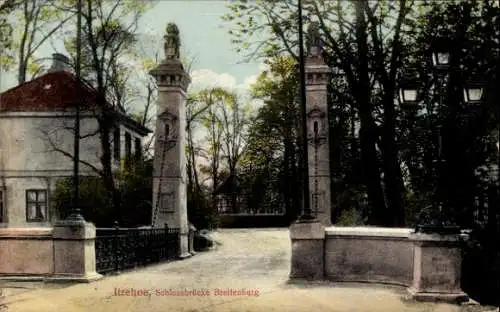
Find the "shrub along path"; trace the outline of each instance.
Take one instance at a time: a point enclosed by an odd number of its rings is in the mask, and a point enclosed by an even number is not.
[[[156,265],[115,276],[111,276],[90,284],[82,284],[61,288],[41,288],[6,298],[9,312],[56,312],[87,311],[91,312],[130,311],[180,311],[191,312],[236,311],[240,312],[257,311],[298,311],[379,312],[395,311],[399,312],[428,311],[438,312],[487,311],[486,307],[473,306],[463,307],[444,304],[434,304],[409,302],[401,299],[405,289],[370,285],[316,283],[299,285],[287,285],[290,259],[290,243],[287,229],[230,229],[212,233],[212,236],[221,243],[216,250],[200,253],[190,259]],[[180,293],[194,290],[198,293]]]

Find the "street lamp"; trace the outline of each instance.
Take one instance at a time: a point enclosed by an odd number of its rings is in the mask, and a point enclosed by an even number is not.
[[[436,164],[435,173],[435,181],[436,185],[434,197],[437,202],[432,204],[428,207],[430,214],[427,220],[420,220],[416,227],[416,232],[447,234],[454,234],[460,232],[460,228],[450,223],[443,210],[442,185],[442,165],[444,161],[442,154],[442,149],[441,126],[436,124],[438,131],[438,150],[437,159],[433,162]],[[422,87],[422,83],[419,78],[416,70],[410,68],[400,80],[399,85],[399,102],[401,107],[405,110],[416,111],[421,100]],[[446,49],[446,45],[442,45],[442,41],[437,41],[431,47],[431,57],[434,70],[441,76],[446,73],[450,63],[450,54]],[[477,99],[478,97],[476,90],[471,84],[471,88],[467,89],[468,98]],[[443,94],[441,90],[438,90],[439,94],[439,105],[442,105],[442,98]],[[429,133],[434,133],[430,121],[428,125],[430,129]],[[430,110],[425,114],[433,114]],[[438,118],[435,122],[440,122]],[[442,86],[438,85],[438,89]]]
[[[436,68],[437,67],[445,69],[449,66],[450,56],[448,52],[439,52],[435,51],[437,52],[433,52],[432,57],[433,64]]]
[[[421,84],[418,78],[418,76],[414,70],[408,70],[401,78],[399,82],[399,95],[398,99],[401,107],[406,110],[413,110],[417,109],[420,99],[420,94]]]
[[[443,38],[437,38],[431,45],[430,49],[432,57],[432,61],[433,65],[436,70],[443,70],[443,71],[448,69],[450,65],[450,51],[451,43],[449,39]]]
[[[304,47],[303,30],[302,1],[298,0],[298,23],[299,55],[300,90],[300,100],[301,114],[302,132],[303,144],[302,153],[303,151],[302,159],[303,181],[303,210],[301,216],[299,217],[299,221],[304,222],[309,222],[315,219],[312,213],[310,205],[309,175],[308,152],[307,127],[306,98],[305,73]]]
[[[80,187],[79,181],[80,149],[80,117],[82,88],[81,83],[81,56],[82,10],[82,0],[78,0],[77,5],[77,27],[76,50],[76,59],[75,70],[77,82],[77,100],[75,107],[74,145],[73,166],[73,185],[72,204],[68,220],[80,221],[84,220],[79,207]]]
[[[475,77],[466,82],[463,92],[464,94],[464,99],[465,103],[469,106],[476,106],[482,103],[483,98],[483,94],[485,82],[479,77]]]

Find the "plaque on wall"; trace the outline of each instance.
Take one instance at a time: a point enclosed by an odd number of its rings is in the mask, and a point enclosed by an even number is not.
[[[170,192],[168,193],[162,193],[161,196],[161,201],[160,212],[163,213],[171,213],[175,212],[175,192]]]
[[[321,191],[317,192],[313,192],[311,197],[311,210],[315,213],[324,213],[325,209],[324,208],[325,203],[324,199],[325,193],[324,191]]]

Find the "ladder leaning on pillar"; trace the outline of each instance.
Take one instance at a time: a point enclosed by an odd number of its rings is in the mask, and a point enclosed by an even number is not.
[[[158,188],[157,195],[156,204],[154,208],[153,213],[152,225],[153,227],[156,225],[157,217],[158,219],[159,210],[161,195],[161,189],[163,178],[162,179],[166,152],[167,149],[165,145],[167,144],[163,144],[162,153],[160,161],[160,168],[159,172],[160,176],[157,178],[159,179],[158,184]],[[166,143],[166,142],[167,141],[163,142]]]

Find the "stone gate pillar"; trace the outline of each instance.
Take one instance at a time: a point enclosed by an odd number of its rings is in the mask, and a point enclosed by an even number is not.
[[[311,209],[316,218],[325,226],[331,226],[331,186],[329,151],[329,140],[328,136],[329,132],[327,95],[327,87],[329,83],[329,75],[331,71],[321,55],[320,39],[317,33],[317,26],[313,23],[308,30],[308,53],[305,63],[306,87],[306,109],[307,115],[308,151],[309,184]]]
[[[188,231],[186,177],[186,159],[185,155],[186,133],[186,110],[187,88],[191,79],[184,69],[180,59],[180,41],[179,30],[175,24],[169,23],[164,38],[165,59],[150,74],[156,79],[158,87],[157,118],[155,131],[156,136],[154,156],[153,191],[153,205],[152,226],[163,228],[167,224],[169,228],[180,228],[180,258],[189,256],[188,245]]]

